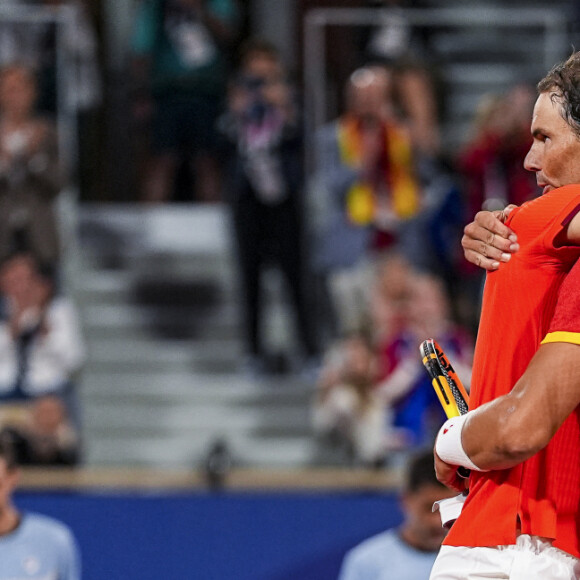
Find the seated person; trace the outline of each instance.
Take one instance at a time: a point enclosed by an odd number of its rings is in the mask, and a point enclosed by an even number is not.
[[[437,277],[423,273],[416,273],[412,281],[407,312],[407,323],[402,329],[379,345],[381,370],[376,393],[393,409],[393,427],[406,432],[409,447],[419,447],[431,444],[435,434],[445,417],[427,374],[424,369],[419,354],[419,345],[425,339],[434,338],[445,350],[466,388],[470,384],[473,344],[469,332],[451,320],[449,300],[442,281]]]
[[[59,263],[61,242],[59,232],[56,204],[60,192],[66,181],[62,163],[59,157],[57,132],[54,121],[38,115],[35,108],[37,91],[35,75],[31,69],[17,64],[0,67],[0,260],[6,259],[16,245],[30,249],[46,263],[56,267]]]
[[[453,496],[454,492],[445,487],[437,481],[433,467],[433,453],[429,451],[415,456],[409,463],[406,483],[401,498],[401,504],[404,520],[398,528],[385,531],[366,540],[346,553],[338,580],[384,579],[411,580],[427,580],[446,531],[442,528],[439,513],[432,511],[433,502]]]
[[[313,422],[315,430],[320,434],[337,438],[338,442],[344,443],[351,452],[355,461],[365,465],[379,467],[385,460],[388,452],[403,446],[404,441],[397,437],[396,432],[387,430],[389,409],[377,395],[376,389],[377,375],[376,358],[370,341],[362,334],[354,333],[341,341],[337,346],[335,356],[330,357],[323,369],[313,411]]]
[[[61,398],[53,395],[45,395],[26,403],[27,417],[13,423],[8,423],[0,433],[0,437],[10,442],[17,456],[19,464],[25,466],[71,466],[77,464],[79,459],[79,443],[77,434],[68,416],[65,403]]]
[[[0,440],[0,480],[2,484],[2,492],[0,496],[0,576],[3,580],[20,578],[35,579],[81,580],[81,572],[79,548],[70,528],[62,523],[46,516],[27,511],[21,512],[15,504],[14,495],[18,485],[20,473],[16,458],[9,444]]]
[[[84,356],[83,342],[74,306],[67,298],[55,295],[53,278],[50,271],[43,268],[32,254],[23,253],[11,256],[0,267],[0,298],[2,314],[0,318],[0,400],[8,401],[23,400],[46,394],[69,394],[76,373],[80,370]]]

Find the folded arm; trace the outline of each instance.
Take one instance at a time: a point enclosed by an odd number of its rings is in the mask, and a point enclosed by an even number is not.
[[[505,469],[512,467],[528,459],[545,447],[565,420],[580,403],[580,344],[557,342],[542,345],[533,358],[526,370],[511,392],[479,407],[466,415],[460,434],[461,447],[470,462],[483,471]],[[466,483],[457,476],[458,465],[442,460],[437,453],[443,428],[435,446],[435,462],[438,479],[447,486],[462,490]],[[465,462],[457,462],[468,467],[473,467]]]
[[[464,234],[461,242],[466,260],[488,271],[496,270],[502,262],[508,262],[512,254],[518,251],[519,247],[516,234],[504,224],[511,211],[517,206],[509,205],[502,211],[482,211],[475,215],[474,221],[468,224],[464,229]],[[580,245],[580,211],[571,221],[565,232],[566,243],[574,245]]]
[[[462,443],[467,454],[476,465],[484,470],[509,468],[527,459],[545,447],[565,420],[580,403],[580,346],[572,343],[551,343],[542,345],[532,360],[526,371],[509,394],[500,397],[478,408],[471,414],[462,431]]]

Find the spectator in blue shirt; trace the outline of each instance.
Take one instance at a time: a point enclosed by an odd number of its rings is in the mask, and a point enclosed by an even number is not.
[[[0,440],[0,580],[11,580],[23,578],[30,580],[52,579],[57,580],[80,580],[80,560],[78,547],[71,531],[67,526],[57,520],[36,514],[19,512],[11,499],[18,482],[19,470],[10,447],[5,441]]]
[[[439,512],[433,512],[432,507],[435,501],[453,496],[454,492],[441,485],[435,477],[432,452],[428,451],[416,456],[410,461],[406,485],[401,498],[404,520],[400,526],[371,537],[352,549],[346,554],[338,580],[427,580],[433,564],[445,535]]]

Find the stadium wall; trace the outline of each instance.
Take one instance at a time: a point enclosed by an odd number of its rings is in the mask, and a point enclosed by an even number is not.
[[[233,492],[229,491],[161,492],[49,492],[25,491],[17,493],[16,502],[20,509],[35,511],[58,518],[72,528],[79,542],[83,560],[83,580],[331,580],[335,580],[345,551],[368,536],[398,524],[402,518],[395,492]]]

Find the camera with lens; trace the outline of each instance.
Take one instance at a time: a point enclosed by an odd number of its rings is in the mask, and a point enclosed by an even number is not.
[[[264,97],[263,90],[268,81],[264,77],[249,75],[242,75],[238,81],[239,86],[243,88],[249,96],[248,103],[245,113],[246,119],[250,122],[261,122],[268,110],[271,106]]]

